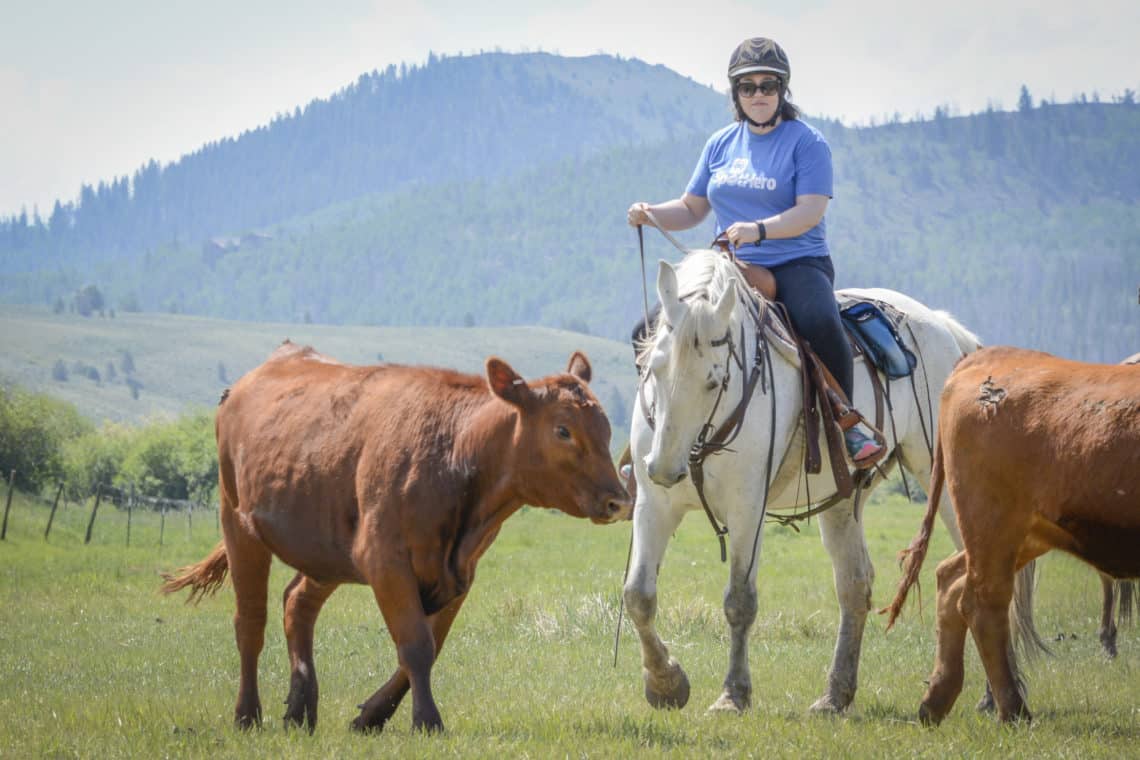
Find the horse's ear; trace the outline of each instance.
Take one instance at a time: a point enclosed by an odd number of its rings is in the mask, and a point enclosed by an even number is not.
[[[715,317],[718,324],[727,324],[737,303],[737,291],[736,287],[728,287],[722,295],[715,308]]]
[[[506,362],[496,357],[489,357],[486,362],[486,372],[490,389],[495,395],[516,406],[523,406],[532,394],[530,389],[525,380]]]
[[[676,271],[671,264],[664,260],[660,260],[659,265],[657,283],[658,297],[670,325],[678,325],[684,316],[684,306],[679,297]]]
[[[579,351],[575,351],[570,358],[567,370],[568,373],[577,377],[583,382],[588,384],[592,377],[592,368],[588,359],[585,354]]]

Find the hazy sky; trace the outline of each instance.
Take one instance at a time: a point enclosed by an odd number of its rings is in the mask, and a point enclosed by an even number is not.
[[[424,63],[429,51],[446,54],[538,50],[576,56],[605,52],[660,64],[723,90],[728,54],[742,38],[760,35],[776,38],[790,54],[795,99],[807,112],[860,124],[898,112],[907,118],[945,104],[965,114],[988,106],[1013,109],[1023,82],[1034,96],[1066,101],[1079,91],[1107,97],[1140,88],[1140,3],[1135,0],[955,0],[951,2],[802,0],[776,2],[717,0],[681,4],[642,0],[401,0],[158,0],[0,0],[0,216],[37,206],[46,218],[55,199],[74,200],[81,184],[131,173],[151,157],[166,164],[206,143],[268,122],[273,116],[340,89],[364,72],[400,62]]]

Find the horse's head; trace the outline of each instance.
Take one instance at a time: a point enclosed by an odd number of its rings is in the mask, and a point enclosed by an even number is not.
[[[653,399],[655,423],[652,447],[645,460],[649,478],[661,486],[670,487],[684,479],[688,471],[688,456],[703,427],[709,422],[729,371],[730,346],[734,338],[734,311],[737,304],[737,291],[731,274],[705,276],[700,289],[681,293],[677,271],[668,262],[660,261],[657,288],[662,310],[648,351],[647,366],[654,383]]]

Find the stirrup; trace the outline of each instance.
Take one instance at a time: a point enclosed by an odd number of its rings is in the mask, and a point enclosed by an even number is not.
[[[845,447],[855,469],[864,469],[874,466],[883,456],[886,452],[886,448],[873,439],[855,428],[851,428],[844,433]]]

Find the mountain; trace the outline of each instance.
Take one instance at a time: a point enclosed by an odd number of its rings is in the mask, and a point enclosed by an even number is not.
[[[425,326],[546,325],[623,340],[643,308],[636,235],[624,223],[624,210],[635,200],[661,200],[681,193],[707,135],[730,118],[725,97],[670,71],[633,60],[494,54],[431,60],[425,67],[368,74],[340,93],[231,141],[210,145],[167,168],[144,167],[130,183],[116,179],[42,224],[8,220],[0,226],[0,301],[67,306],[81,286],[92,282],[107,305],[248,320]],[[1091,361],[1116,361],[1140,348],[1140,212],[1140,109],[1130,99],[1109,103],[1082,101],[951,118],[941,108],[932,119],[857,129],[806,117],[826,134],[835,156],[836,191],[827,216],[838,286],[889,286],[953,313],[990,343],[1012,343]],[[650,286],[657,260],[681,255],[650,229],[646,238]],[[681,237],[690,245],[706,244],[713,233],[709,223]]]

